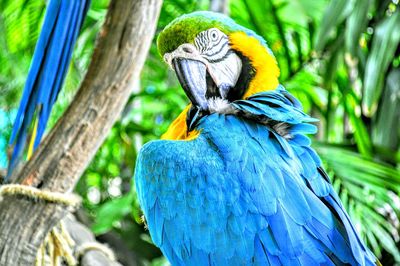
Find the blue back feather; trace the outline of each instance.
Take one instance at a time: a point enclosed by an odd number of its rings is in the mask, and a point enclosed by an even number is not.
[[[375,265],[376,259],[370,250],[363,244],[325,173],[318,156],[310,146],[310,141],[305,134],[316,133],[316,127],[308,123],[316,120],[304,114],[298,101],[281,86],[277,90],[258,94],[247,99],[234,102],[234,108],[278,122],[287,122],[290,138],[283,137],[268,126],[233,115],[212,114],[202,118],[197,126],[201,133],[196,139],[189,141],[158,140],[146,144],[140,152],[135,173],[137,193],[153,240],[173,265],[344,265]]]

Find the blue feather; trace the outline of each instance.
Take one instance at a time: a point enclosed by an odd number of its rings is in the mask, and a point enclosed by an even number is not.
[[[166,140],[150,142],[142,148],[137,163],[135,178],[140,203],[149,222],[149,230],[153,239],[173,265],[339,265],[347,263],[354,265],[374,265],[376,260],[361,240],[321,167],[321,160],[310,146],[310,140],[304,135],[315,133],[316,127],[307,123],[315,120],[303,113],[297,100],[280,86],[277,90],[256,95],[231,104],[237,109],[255,116],[268,117],[271,121],[287,123],[290,138],[282,137],[269,127],[235,115],[212,114],[200,119],[197,128],[201,133],[196,139],[188,141],[174,141]],[[156,220],[155,214],[163,216]],[[164,237],[160,240],[160,231]]]
[[[28,135],[28,131],[35,116],[38,117],[38,122],[36,135],[33,144],[34,149],[37,148],[44,133],[49,116],[63,83],[71,57],[73,48],[84,19],[91,1],[85,0],[69,1],[51,0],[48,5],[41,33],[37,43],[29,72],[25,85],[23,94],[14,124],[13,129],[9,143],[14,144],[14,148],[8,168],[7,180],[21,159],[26,145]]]

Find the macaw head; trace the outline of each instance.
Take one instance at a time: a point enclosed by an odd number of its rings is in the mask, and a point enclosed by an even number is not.
[[[191,127],[193,121],[206,114],[218,111],[221,106],[233,101],[246,98],[256,93],[275,89],[279,84],[278,79],[280,71],[274,56],[263,38],[252,31],[236,23],[227,16],[217,13],[206,11],[199,11],[181,16],[168,24],[158,37],[157,43],[159,52],[168,65],[174,70],[180,83],[191,102],[191,106],[186,109],[181,117],[186,119],[186,129]],[[176,132],[167,138],[178,138]]]

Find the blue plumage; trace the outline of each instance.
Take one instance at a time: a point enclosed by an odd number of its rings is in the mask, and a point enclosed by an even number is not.
[[[298,101],[283,88],[261,93],[244,100],[235,101],[233,105],[236,109],[270,121],[286,123],[289,136],[283,137],[271,127],[236,115],[214,114],[203,117],[195,127],[202,132],[196,139],[188,141],[157,140],[147,144],[141,149],[136,168],[136,189],[153,240],[173,265],[342,265],[375,265],[376,258],[361,241],[321,166],[321,160],[310,146],[310,141],[304,134],[315,133],[316,127],[306,122],[316,121],[304,114]]]
[[[36,135],[34,141],[34,150],[38,146],[43,135],[53,105],[62,86],[68,67],[71,57],[73,48],[84,19],[90,4],[90,0],[75,0],[71,1],[57,0],[50,0],[47,9],[43,26],[35,51],[14,125],[10,140],[10,144],[15,144],[12,156],[8,169],[8,177],[22,157],[27,140],[28,131],[35,116],[38,119]]]

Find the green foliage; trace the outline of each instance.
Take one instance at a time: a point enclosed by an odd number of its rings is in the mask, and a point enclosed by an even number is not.
[[[45,6],[44,2],[39,0],[25,1],[22,0],[10,1],[1,0],[0,5],[1,14],[0,21],[0,61],[1,65],[0,78],[0,104],[2,107],[11,104],[15,107],[19,102],[15,100],[20,97],[26,74],[29,68],[31,58],[39,31],[39,25],[42,19]]]
[[[368,112],[377,108],[378,101],[383,90],[384,81],[389,67],[392,64],[395,53],[400,43],[400,11],[396,10],[393,15],[384,18],[376,27],[370,54],[368,57],[365,69],[364,88],[365,97],[364,100],[365,107]]]
[[[389,254],[400,263],[398,240],[400,201],[398,197],[400,186],[399,161],[400,130],[398,125],[400,114],[400,26],[400,9],[396,1],[384,0],[319,1],[309,0],[230,0],[230,15],[238,23],[253,30],[265,39],[277,58],[282,71],[281,83],[301,100],[306,112],[319,119],[319,132],[314,141],[314,145],[321,157],[346,208],[368,244],[385,263]],[[160,253],[153,245],[140,219],[141,213],[131,179],[134,171],[136,157],[143,143],[158,138],[188,102],[174,75],[160,57],[154,40],[141,77],[120,119],[115,125],[78,184],[76,190],[84,199],[84,207],[90,219],[93,231],[100,235],[107,232],[115,232],[129,250],[137,255],[137,259],[147,265],[165,265],[165,260],[160,257]],[[45,10],[45,0],[0,0],[0,108],[7,120],[1,121],[3,139],[8,138],[11,127],[10,117],[18,104]],[[50,129],[69,104],[88,66],[98,32],[104,20],[109,0],[95,0],[92,4],[74,51],[73,59],[65,85],[59,97],[50,122]],[[198,10],[208,10],[209,0],[165,0],[162,9],[157,29],[157,34],[171,21],[182,14]]]
[[[393,223],[387,221],[385,216],[394,213],[398,214],[399,208],[398,204],[400,188],[399,172],[388,165],[383,164],[364,157],[358,153],[339,146],[335,146],[324,144],[315,145],[319,154],[329,168],[331,176],[334,178],[334,186],[336,190],[340,192],[342,201],[356,225],[357,228],[366,239],[376,254],[381,255],[381,247],[386,248],[395,258],[397,262],[400,258],[400,254],[393,239],[392,234],[397,235],[397,229]]]
[[[123,196],[116,198],[105,203],[98,209],[96,214],[95,221],[92,227],[92,231],[97,234],[101,234],[107,232],[113,227],[115,223],[119,221],[125,216],[130,213],[133,203],[133,194],[130,193]]]

